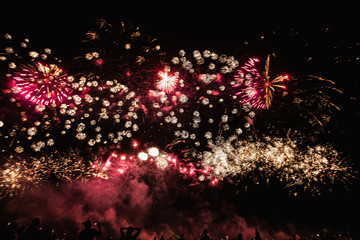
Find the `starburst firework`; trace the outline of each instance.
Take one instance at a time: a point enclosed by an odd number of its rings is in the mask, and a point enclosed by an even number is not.
[[[23,65],[19,71],[15,75],[12,82],[13,86],[11,87],[12,91],[18,94],[27,100],[33,103],[38,105],[51,106],[57,106],[65,100],[66,100],[70,91],[70,87],[67,81],[67,75],[62,72],[64,71],[53,64],[51,65],[44,65],[38,61],[35,66],[33,65]]]
[[[173,92],[175,88],[176,88],[178,80],[178,76],[174,75],[168,75],[168,72],[164,72],[160,71],[158,74],[160,78],[160,79],[156,84],[156,85],[158,89],[167,93]]]

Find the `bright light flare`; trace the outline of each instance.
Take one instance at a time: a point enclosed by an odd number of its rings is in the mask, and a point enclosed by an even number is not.
[[[143,161],[149,160],[148,159],[149,157],[147,153],[143,152],[141,152],[138,154],[138,158]]]
[[[133,140],[132,142],[132,146],[133,148],[137,148],[139,145],[139,143],[137,141]]]
[[[160,153],[158,148],[154,147],[152,147],[148,149],[148,154],[152,157],[157,157],[159,154]]]

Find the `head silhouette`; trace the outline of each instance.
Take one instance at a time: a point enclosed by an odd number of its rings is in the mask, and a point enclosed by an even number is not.
[[[134,231],[134,228],[131,226],[130,225],[127,229],[126,234],[126,236],[131,236]]]
[[[92,221],[88,220],[84,222],[83,223],[84,227],[87,229],[91,228],[91,222]]]

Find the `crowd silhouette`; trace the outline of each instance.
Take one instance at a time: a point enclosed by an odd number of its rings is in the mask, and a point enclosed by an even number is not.
[[[110,236],[104,236],[101,223],[95,223],[93,224],[89,219],[82,223],[83,228],[75,234],[63,233],[60,236],[56,234],[55,229],[45,225],[41,225],[41,217],[35,217],[28,226],[20,225],[15,221],[11,221],[1,226],[0,233],[0,240],[108,240],[117,239]],[[136,228],[132,226],[120,227],[120,240],[130,240],[145,239],[140,236],[142,228]],[[241,232],[236,236],[231,236],[227,234],[220,238],[213,239],[206,228],[200,235],[199,240],[243,240],[243,236]],[[332,235],[324,236],[317,234],[306,239],[317,240],[351,239],[351,237],[345,236],[342,238],[336,238]],[[193,238],[187,238],[182,234],[178,235],[170,231],[172,235],[168,238],[164,238],[163,234],[158,240],[174,240],[185,240],[189,240]],[[262,240],[260,233],[257,228],[255,230],[255,234],[250,240]],[[296,237],[296,239],[305,239]],[[156,235],[153,240],[157,239]]]

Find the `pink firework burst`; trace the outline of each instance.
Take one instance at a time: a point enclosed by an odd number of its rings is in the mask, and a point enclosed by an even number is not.
[[[160,76],[160,80],[156,83],[158,89],[167,93],[169,93],[173,91],[176,88],[178,80],[178,76],[174,75],[168,75],[168,72],[163,72],[161,71],[157,74]]]
[[[249,103],[252,107],[257,108],[264,108],[265,104],[265,92],[263,86],[263,78],[259,72],[257,66],[259,60],[256,58],[250,58],[243,66],[239,68],[234,76],[235,84],[232,86],[237,90],[236,95],[240,95],[242,103]]]
[[[243,66],[239,68],[234,76],[234,82],[233,87],[237,90],[236,95],[240,95],[242,103],[250,103],[252,107],[260,109],[269,109],[273,98],[273,94],[277,88],[285,90],[286,86],[284,85],[284,81],[289,80],[289,75],[281,75],[275,78],[276,79],[271,79],[269,75],[269,66],[270,56],[269,54],[265,63],[265,70],[263,75],[259,73],[257,65],[259,61],[257,58],[250,58]]]
[[[38,105],[51,106],[56,106],[60,103],[64,101],[67,97],[70,91],[69,84],[67,81],[67,75],[63,73],[63,70],[54,65],[44,65],[39,62],[34,65],[26,65],[22,66],[21,71],[16,73],[16,74],[13,78],[13,82],[12,91],[18,94],[27,100],[33,103]]]

